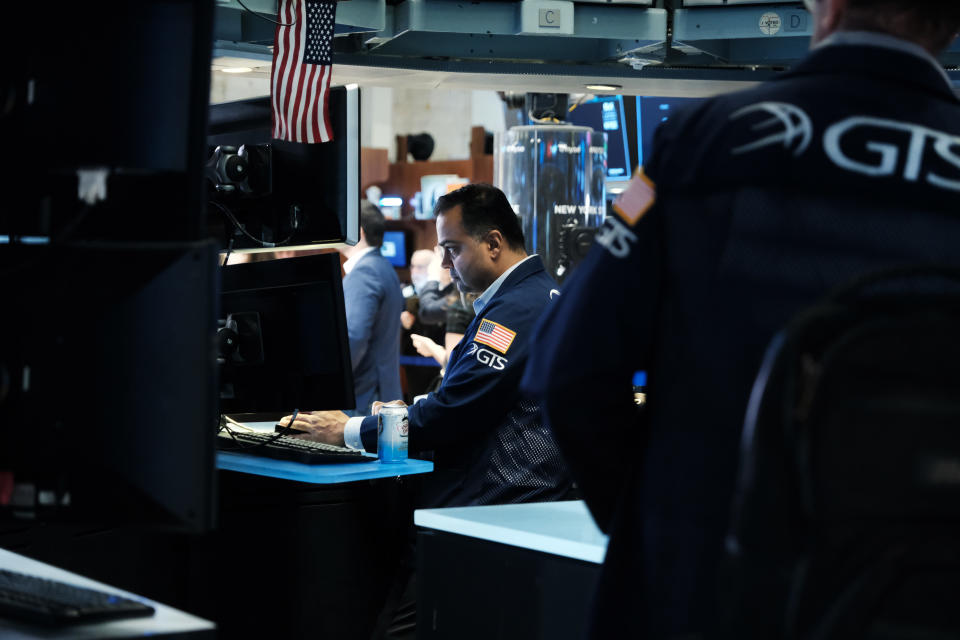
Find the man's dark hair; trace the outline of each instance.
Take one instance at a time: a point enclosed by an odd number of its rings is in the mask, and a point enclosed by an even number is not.
[[[360,201],[360,225],[365,237],[367,244],[372,247],[380,247],[382,243],[386,225],[384,217],[380,210],[376,205],[366,199]]]
[[[861,30],[878,31],[917,42],[935,51],[942,51],[950,44],[960,28],[960,2],[956,0],[848,0],[848,15],[841,28],[849,30]]]
[[[524,249],[524,239],[522,230],[517,216],[502,190],[488,184],[476,183],[467,185],[457,190],[442,196],[436,202],[434,213],[438,216],[457,206],[461,206],[462,224],[465,232],[476,240],[482,240],[489,231],[496,229],[501,233],[510,249],[519,250]]]

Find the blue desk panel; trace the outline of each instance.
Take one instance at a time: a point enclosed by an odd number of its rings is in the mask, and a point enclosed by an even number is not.
[[[401,355],[400,357],[399,364],[407,366],[416,366],[431,367],[439,369],[441,366],[435,359],[422,356],[415,356]]]
[[[416,474],[432,472],[433,462],[410,459],[400,463],[381,463],[371,455],[371,462],[360,462],[313,465],[290,461],[272,459],[233,452],[219,451],[217,455],[217,465],[219,469],[316,484],[332,484]]]

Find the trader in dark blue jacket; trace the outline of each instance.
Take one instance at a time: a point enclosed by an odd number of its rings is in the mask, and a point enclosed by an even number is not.
[[[544,425],[538,403],[520,398],[519,382],[530,353],[530,343],[534,325],[558,293],[539,257],[526,255],[522,230],[511,206],[502,191],[486,184],[472,184],[439,198],[436,205],[438,245],[443,249],[443,264],[461,291],[483,292],[474,302],[475,316],[451,354],[440,389],[409,408],[409,447],[412,454],[433,450],[434,472],[425,476],[417,502],[422,508],[556,500],[567,496],[571,489],[570,477],[552,435]],[[301,413],[292,426],[311,432],[307,437],[326,442],[377,451],[377,416],[349,418],[341,412]],[[409,554],[386,608],[385,632],[389,638],[415,638],[416,592],[412,558]]]
[[[357,415],[367,415],[374,400],[385,397],[402,397],[399,363],[401,325],[400,318],[404,305],[400,282],[393,267],[380,253],[385,227],[384,217],[376,206],[365,200],[361,203],[360,222],[360,239],[357,244],[341,251],[347,258],[344,267],[346,273],[343,282],[347,324],[354,382]]]
[[[519,382],[529,355],[533,327],[557,292],[539,257],[526,255],[522,232],[515,213],[503,193],[491,185],[473,184],[441,197],[436,204],[438,242],[444,253],[443,264],[460,290],[483,292],[474,303],[476,314],[457,347],[452,351],[440,389],[409,408],[410,453],[433,451],[435,471],[425,479],[418,505],[437,507],[553,500],[567,495],[572,484],[553,438],[543,424],[538,403],[520,399]],[[377,416],[349,419],[339,411],[302,414],[292,426],[313,432],[310,437],[330,443],[376,451]]]
[[[821,0],[810,3],[815,24],[814,49],[798,66],[762,86],[712,99],[672,118],[658,129],[650,161],[617,203],[586,260],[564,285],[563,293],[538,328],[523,386],[539,400],[597,524],[611,536],[594,606],[593,637],[676,638],[707,631],[713,618],[718,571],[738,460],[738,444],[748,396],[766,344],[791,316],[839,283],[877,268],[927,261],[960,264],[960,103],[936,58],[960,28],[960,3],[926,0]],[[631,378],[635,370],[648,370],[647,404],[642,413],[632,401]]]

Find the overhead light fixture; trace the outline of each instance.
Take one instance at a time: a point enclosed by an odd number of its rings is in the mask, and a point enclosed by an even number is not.
[[[226,68],[219,69],[225,73],[247,73],[253,71],[253,69],[249,67],[230,67]]]
[[[611,84],[588,84],[584,86],[586,89],[594,91],[615,91],[623,88],[621,85]]]

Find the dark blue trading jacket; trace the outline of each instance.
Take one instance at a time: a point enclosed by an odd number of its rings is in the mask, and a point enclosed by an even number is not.
[[[434,472],[425,477],[420,505],[431,507],[544,501],[562,498],[570,489],[569,475],[554,440],[542,421],[538,403],[521,399],[518,385],[528,358],[533,327],[549,304],[556,283],[548,276],[539,257],[534,256],[517,266],[465,331],[464,337],[453,351],[440,389],[409,408],[410,453],[434,451]],[[369,416],[362,422],[361,435],[365,450],[376,451],[377,417]]]
[[[594,608],[593,637],[661,638],[703,633],[713,620],[718,569],[736,475],[739,439],[750,389],[769,339],[795,314],[836,285],[869,270],[922,262],[960,263],[960,103],[937,68],[917,56],[875,46],[831,45],[813,51],[804,62],[775,80],[746,91],[720,96],[674,116],[658,130],[646,173],[656,185],[656,203],[637,220],[607,219],[589,256],[564,284],[561,297],[540,323],[523,387],[541,401],[548,421],[599,526],[611,536]],[[648,371],[647,406],[642,415],[632,401],[631,378],[635,370]]]

